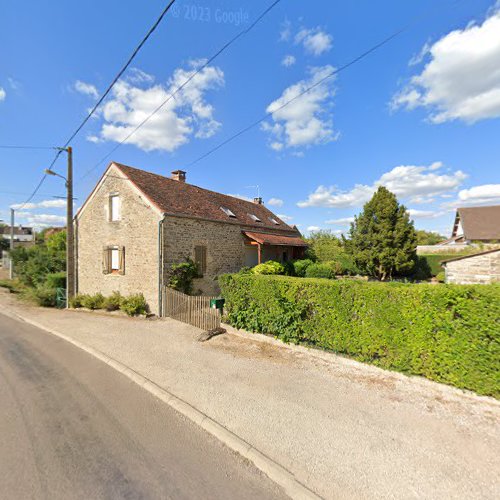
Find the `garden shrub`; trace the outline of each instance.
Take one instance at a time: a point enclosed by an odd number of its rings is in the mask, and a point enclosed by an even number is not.
[[[306,270],[305,277],[310,278],[325,278],[329,279],[334,278],[335,274],[330,265],[326,263],[314,263],[308,266]]]
[[[118,291],[114,291],[111,296],[106,297],[104,301],[104,308],[108,311],[114,311],[119,310],[123,299],[122,295]]]
[[[419,258],[425,260],[430,270],[430,277],[436,277],[439,273],[444,271],[444,267],[441,264],[442,261],[453,259],[461,256],[465,254],[459,253],[454,253],[452,254],[438,254],[420,255]]]
[[[436,275],[436,278],[438,282],[443,283],[445,282],[445,272],[443,271]]]
[[[301,260],[297,260],[293,262],[294,270],[295,275],[298,277],[305,277],[305,274],[308,267],[312,264],[313,264],[313,260],[309,259],[303,259]]]
[[[66,288],[66,274],[65,270],[60,272],[52,273],[46,275],[45,280],[45,285],[50,288]]]
[[[97,293],[93,295],[82,295],[81,301],[82,307],[93,310],[100,309],[104,309],[105,297],[101,293]]]
[[[124,311],[128,316],[145,315],[148,311],[148,307],[145,299],[142,293],[139,293],[122,298],[120,305],[120,310]]]
[[[306,343],[351,356],[361,361],[375,364],[383,368],[406,372],[499,398],[500,388],[500,285],[444,285],[364,282],[345,280],[302,279],[278,276],[224,275],[219,278],[228,321],[235,327],[273,335],[286,341]]]
[[[80,308],[84,307],[83,304],[83,299],[88,296],[81,294],[76,294],[76,295],[69,299],[69,304],[70,308]]]
[[[196,263],[188,257],[185,262],[174,264],[171,266],[168,284],[169,287],[186,294],[190,294],[192,292],[193,280],[199,275]]]
[[[280,263],[276,261],[268,261],[253,267],[252,271],[254,275],[283,275],[285,272],[285,267]]]
[[[57,297],[57,292],[56,288],[45,285],[41,285],[36,288],[31,290],[28,296],[33,298],[39,306],[46,307],[56,307]]]

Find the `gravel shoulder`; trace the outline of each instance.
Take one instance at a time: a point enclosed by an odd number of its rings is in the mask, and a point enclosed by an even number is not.
[[[201,331],[170,319],[153,321],[116,317],[95,313],[41,309],[20,304],[13,296],[0,289],[0,311],[17,312],[88,345],[125,364],[189,403],[245,440],[293,473],[297,479],[325,498],[499,498],[500,442],[500,402],[419,378],[386,371],[331,354],[287,346],[266,337],[231,332],[202,343],[195,341]]]

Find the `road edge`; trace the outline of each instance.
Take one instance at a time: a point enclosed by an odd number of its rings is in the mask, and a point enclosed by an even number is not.
[[[2,314],[24,322],[62,339],[103,362],[111,367],[197,425],[216,438],[226,446],[251,462],[262,472],[282,488],[287,495],[294,499],[301,500],[317,500],[322,498],[297,480],[292,473],[234,433],[178,396],[161,387],[151,380],[129,367],[98,350],[84,344],[66,335],[12,311],[3,310]]]

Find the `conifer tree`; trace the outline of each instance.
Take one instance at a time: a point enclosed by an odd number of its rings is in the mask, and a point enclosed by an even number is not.
[[[409,274],[414,267],[417,259],[416,254],[416,232],[406,208],[398,202],[397,197],[382,185],[365,205],[362,212],[356,217],[350,228],[350,239],[346,241],[346,248],[353,257],[358,267],[367,274],[382,280],[388,280],[395,276]]]

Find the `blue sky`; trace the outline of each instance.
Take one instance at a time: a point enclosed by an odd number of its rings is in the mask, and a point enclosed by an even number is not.
[[[194,78],[169,104],[99,166],[95,165],[202,63],[234,35],[249,25],[272,1],[268,0],[178,0],[97,114],[74,140],[75,192],[77,207],[84,201],[110,159],[165,175],[178,168],[188,169],[188,182],[232,195],[254,197],[258,186],[267,206],[306,233],[317,228],[346,231],[349,219],[360,210],[379,184],[387,185],[411,211],[416,227],[450,233],[455,206],[500,203],[500,10],[493,0],[433,1],[407,2],[395,1],[305,2],[282,0],[261,22]],[[0,21],[0,144],[61,145],[68,138],[162,10],[166,2],[108,1],[65,2],[54,0],[48,4],[29,0],[20,4],[4,4]],[[0,219],[8,220],[9,206],[23,203],[54,156],[50,150],[0,150]],[[32,203],[19,213],[18,222],[40,226],[64,223],[64,202],[52,197],[65,194],[62,179],[49,177]],[[398,29],[433,10],[386,46],[279,110],[279,106]],[[272,113],[267,120],[198,163],[186,168],[192,161],[266,113]],[[63,156],[55,167],[64,174]]]

